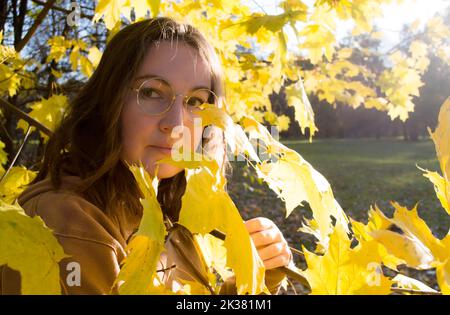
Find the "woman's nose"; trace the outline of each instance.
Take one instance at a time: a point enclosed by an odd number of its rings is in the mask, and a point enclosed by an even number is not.
[[[164,132],[172,132],[173,128],[179,126],[184,127],[184,114],[185,116],[184,109],[184,99],[182,95],[176,95],[173,103],[169,111],[164,114],[160,121],[160,129]]]

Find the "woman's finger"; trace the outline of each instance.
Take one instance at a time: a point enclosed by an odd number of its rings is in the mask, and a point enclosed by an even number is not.
[[[271,229],[274,225],[274,223],[270,220],[266,218],[262,217],[257,217],[259,218],[254,218],[246,221],[244,222],[247,228],[247,229],[250,234],[264,230]]]
[[[283,242],[278,242],[269,245],[258,250],[258,253],[260,257],[263,261],[266,260],[273,258],[277,256],[282,255],[287,253],[287,244]]]
[[[270,229],[257,232],[250,235],[256,247],[261,246],[270,245],[270,244],[282,241],[282,235],[277,228],[271,228]]]
[[[290,257],[289,254],[282,254],[284,255],[279,255],[275,257],[265,260],[263,260],[264,265],[266,269],[267,270],[268,270],[284,266],[288,265],[290,261]]]

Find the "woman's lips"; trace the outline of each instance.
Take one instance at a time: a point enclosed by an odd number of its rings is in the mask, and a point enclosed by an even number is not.
[[[171,154],[171,150],[173,150],[169,147],[164,147],[152,145],[150,145],[150,147],[156,150],[165,154]]]

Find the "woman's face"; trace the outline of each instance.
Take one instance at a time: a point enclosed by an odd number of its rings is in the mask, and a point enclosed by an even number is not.
[[[194,151],[198,146],[202,137],[201,130],[194,132],[194,116],[183,103],[184,95],[189,95],[191,91],[199,87],[211,88],[211,78],[208,66],[202,60],[197,51],[187,44],[183,43],[171,43],[164,40],[157,45],[153,45],[145,57],[135,79],[131,84],[133,88],[138,88],[144,81],[148,80],[148,76],[157,76],[162,78],[171,85],[174,92],[177,96],[171,108],[162,115],[150,115],[138,104],[136,91],[130,88],[129,92],[125,99],[121,120],[123,148],[121,159],[131,164],[138,164],[140,160],[152,177],[156,175],[160,178],[166,178],[174,176],[183,169],[164,163],[159,165],[158,174],[154,174],[156,167],[155,162],[170,155],[173,144],[182,142],[184,147]],[[175,127],[189,130],[184,137],[178,132],[171,136]]]

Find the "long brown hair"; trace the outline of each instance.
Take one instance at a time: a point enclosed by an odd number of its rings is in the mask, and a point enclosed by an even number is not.
[[[155,42],[167,40],[187,43],[199,52],[205,63],[210,66],[212,90],[218,95],[220,101],[224,101],[225,95],[222,70],[214,49],[197,29],[187,24],[179,23],[168,17],[159,17],[138,22],[127,26],[116,34],[107,45],[98,67],[74,100],[59,126],[49,140],[45,150],[43,162],[38,175],[33,182],[39,181],[50,175],[52,183],[57,190],[61,184],[61,170],[82,177],[82,183],[76,191],[111,216],[119,204],[131,213],[138,213],[142,211],[139,199],[142,195],[132,174],[120,158],[122,146],[120,119],[123,107],[123,102],[128,87],[134,78],[146,54]],[[163,209],[174,221],[178,220],[178,214],[181,207],[181,199],[186,187],[184,171],[170,178],[161,180],[158,192],[158,199]],[[222,150],[225,158],[225,147],[222,135],[212,137],[217,143],[212,146],[215,150]]]

